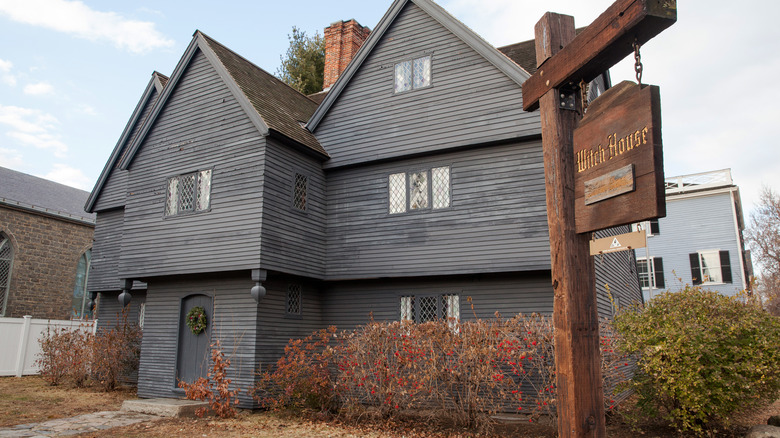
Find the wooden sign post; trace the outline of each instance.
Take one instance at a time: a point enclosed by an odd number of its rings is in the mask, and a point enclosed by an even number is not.
[[[560,437],[606,437],[600,361],[598,319],[595,286],[594,262],[589,253],[590,233],[577,234],[575,223],[575,164],[573,146],[573,133],[581,116],[580,112],[567,109],[572,98],[576,100],[574,108],[582,109],[579,94],[572,89],[582,81],[589,82],[632,51],[631,42],[642,44],[676,21],[676,0],[618,0],[576,37],[573,17],[550,13],[545,14],[535,27],[537,64],[540,68],[523,84],[523,105],[525,110],[540,108],[546,189],[546,198],[551,255],[552,284],[554,292],[554,310],[553,321],[555,330],[558,433]]]

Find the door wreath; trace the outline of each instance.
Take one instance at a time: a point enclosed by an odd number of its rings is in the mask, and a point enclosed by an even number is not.
[[[186,319],[187,326],[188,326],[193,334],[197,335],[204,331],[207,326],[207,318],[205,310],[202,306],[197,306],[192,308],[191,308],[187,314]]]

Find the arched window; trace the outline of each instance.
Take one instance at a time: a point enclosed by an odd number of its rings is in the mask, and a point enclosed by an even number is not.
[[[90,300],[88,296],[87,289],[88,276],[91,260],[91,250],[87,250],[80,258],[77,266],[76,279],[73,295],[72,306],[72,317],[78,319],[88,319],[92,318],[92,310],[88,304]]]
[[[5,316],[9,292],[13,261],[13,249],[10,240],[2,233],[0,233],[0,316]]]

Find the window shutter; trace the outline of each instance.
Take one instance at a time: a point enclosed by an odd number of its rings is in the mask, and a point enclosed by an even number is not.
[[[650,232],[652,235],[656,235],[660,234],[660,230],[658,221],[657,219],[655,220],[651,220],[650,223]]]
[[[722,279],[724,283],[732,283],[732,276],[731,272],[729,255],[729,251],[719,251],[720,258],[721,270],[722,275]]]
[[[691,253],[689,254],[691,269],[692,281],[694,285],[698,285],[702,284],[702,280],[700,264],[699,255],[698,253]]]
[[[655,287],[659,289],[665,289],[665,285],[662,258],[660,257],[653,258],[654,273],[655,283]]]

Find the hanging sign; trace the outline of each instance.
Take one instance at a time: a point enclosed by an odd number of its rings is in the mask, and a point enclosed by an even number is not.
[[[644,229],[637,232],[634,232],[592,240],[590,242],[590,255],[596,255],[639,248],[646,247],[646,233]]]
[[[660,95],[658,86],[640,85],[627,80],[608,90],[591,104],[573,134],[575,186],[575,227],[578,234],[665,216],[665,207],[661,128]]]

